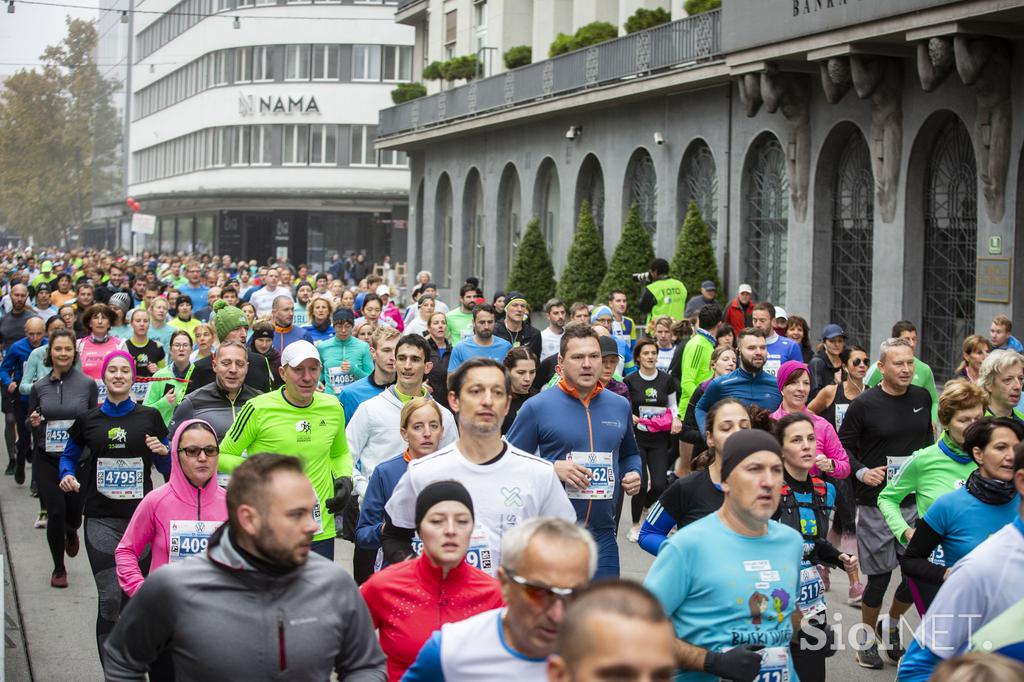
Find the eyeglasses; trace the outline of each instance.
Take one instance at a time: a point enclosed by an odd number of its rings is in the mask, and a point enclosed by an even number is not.
[[[198,458],[202,453],[208,458],[212,458],[219,455],[219,446],[213,445],[200,447],[196,446],[179,447],[178,452],[183,453],[189,458],[193,459]]]
[[[505,568],[505,573],[511,581],[523,588],[528,600],[538,607],[549,608],[557,599],[567,604],[575,598],[578,588],[556,587],[533,582],[524,578]]]
[[[852,365],[855,366],[867,365],[868,363],[868,359],[855,358],[851,360]]]
[[[176,343],[171,345],[172,350],[191,350],[192,346],[191,344],[180,344]]]

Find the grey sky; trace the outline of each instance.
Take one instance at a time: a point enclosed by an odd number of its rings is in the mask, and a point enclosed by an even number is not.
[[[59,43],[64,36],[66,27],[65,16],[94,20],[98,15],[98,9],[80,9],[51,7],[24,4],[15,0],[15,14],[8,14],[6,0],[0,0],[4,3],[0,7],[0,76],[10,75],[22,69],[30,69],[39,62],[39,56],[48,45]],[[97,0],[65,0],[68,4],[98,6]]]

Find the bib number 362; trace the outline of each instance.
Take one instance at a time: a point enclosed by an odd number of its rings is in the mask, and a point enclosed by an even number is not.
[[[577,490],[569,486],[566,492],[569,499],[613,499],[614,495],[615,477],[611,452],[571,452],[567,457],[568,461],[581,465],[589,469],[591,473],[590,484],[584,490]]]

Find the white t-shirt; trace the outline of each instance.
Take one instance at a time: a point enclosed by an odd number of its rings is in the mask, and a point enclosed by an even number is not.
[[[575,524],[576,513],[550,462],[522,451],[506,443],[504,454],[490,463],[481,465],[470,462],[458,449],[455,443],[428,456],[410,461],[406,474],[401,478],[385,508],[394,526],[408,529],[415,528],[415,505],[418,494],[429,484],[441,480],[457,480],[467,488],[473,501],[476,528],[485,532],[494,567],[500,565],[502,535],[526,519],[538,516],[554,516]]]
[[[541,347],[541,355],[539,359],[541,361],[553,355],[557,355],[560,349],[560,344],[561,334],[556,334],[548,327],[541,331],[542,342]]]
[[[269,316],[272,312],[272,307],[274,299],[280,296],[286,296],[291,297],[291,290],[280,285],[272,290],[265,287],[253,293],[249,300],[256,309],[257,317],[262,317]]]

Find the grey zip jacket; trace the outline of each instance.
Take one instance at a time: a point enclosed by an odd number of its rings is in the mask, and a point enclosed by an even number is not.
[[[149,576],[127,606],[106,643],[106,681],[145,681],[148,666],[165,648],[171,652],[176,679],[197,682],[223,682],[227,680],[277,680],[323,682],[336,672],[339,680],[354,682],[385,682],[385,659],[376,637],[370,615],[352,577],[338,565],[310,552],[306,564],[280,577],[258,571],[242,557],[227,536],[227,522],[211,536],[206,554],[159,568]]]

